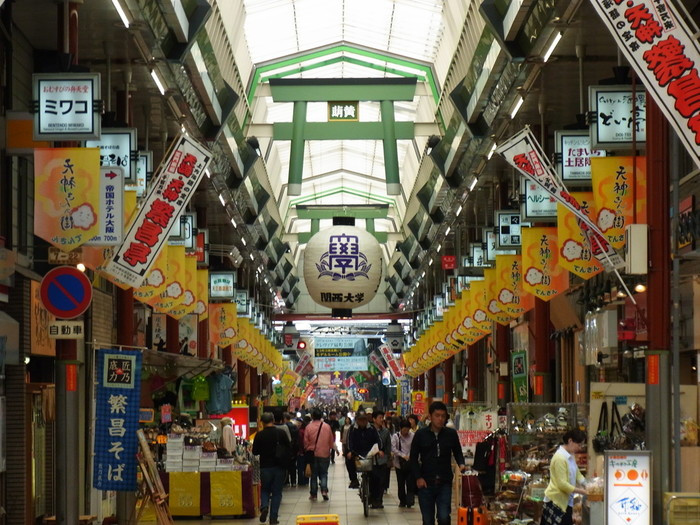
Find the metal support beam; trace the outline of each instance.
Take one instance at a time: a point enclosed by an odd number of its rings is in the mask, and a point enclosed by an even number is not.
[[[381,100],[398,101],[409,101],[413,100],[416,90],[417,79],[413,78],[364,78],[360,79],[270,79],[270,85],[273,101],[278,102],[291,102],[302,101],[313,102],[358,100],[365,101],[377,101]]]
[[[385,135],[385,126],[383,122],[306,122],[304,130],[304,139],[309,140],[382,140]],[[292,140],[295,127],[295,122],[277,122],[272,125],[273,140]],[[413,140],[415,136],[414,123],[410,122],[395,122],[395,138],[403,140]],[[258,139],[262,135],[255,134]]]
[[[290,151],[289,176],[288,179],[288,195],[295,196],[301,195],[301,191],[303,171],[305,141],[304,132],[306,121],[306,113],[307,105],[306,101],[295,101],[293,113],[293,132]]]
[[[380,105],[381,117],[384,133],[383,142],[384,158],[387,192],[388,195],[401,195],[401,189],[399,175],[398,156],[397,149],[396,124],[394,116],[394,108],[392,100],[381,100]]]

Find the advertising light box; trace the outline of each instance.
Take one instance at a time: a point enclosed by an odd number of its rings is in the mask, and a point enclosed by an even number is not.
[[[589,86],[590,109],[596,114],[591,125],[590,132],[591,146],[595,148],[613,149],[625,147],[632,148],[633,138],[640,147],[646,142],[646,94],[641,87],[634,95],[631,86],[620,85],[622,86]]]
[[[210,299],[217,300],[235,300],[236,296],[236,273],[233,271],[229,272],[209,272],[210,284]]]

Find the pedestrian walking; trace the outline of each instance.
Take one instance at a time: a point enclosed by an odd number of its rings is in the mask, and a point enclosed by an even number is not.
[[[265,523],[269,513],[270,525],[279,524],[278,516],[287,465],[291,454],[289,440],[283,431],[275,427],[274,418],[270,412],[262,413],[261,420],[264,429],[256,433],[253,445],[253,454],[260,457],[261,497],[261,507],[260,522]]]

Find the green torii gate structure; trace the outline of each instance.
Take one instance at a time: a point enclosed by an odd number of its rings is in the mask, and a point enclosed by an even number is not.
[[[269,80],[273,102],[294,102],[293,123],[273,123],[273,140],[291,140],[289,171],[287,193],[291,196],[301,195],[305,140],[383,140],[383,146],[387,191],[387,195],[401,195],[396,140],[412,140],[414,136],[414,122],[395,122],[393,101],[412,101],[415,95],[417,82],[416,78],[359,78],[337,79],[280,79]],[[381,122],[306,122],[307,102],[344,102],[348,101],[379,101]]]

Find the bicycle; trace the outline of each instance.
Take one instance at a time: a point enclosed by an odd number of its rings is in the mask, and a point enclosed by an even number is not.
[[[369,517],[370,493],[370,478],[373,466],[373,462],[372,458],[367,458],[359,457],[355,459],[357,472],[361,473],[361,480],[358,492],[363,505],[363,512],[365,517]]]

